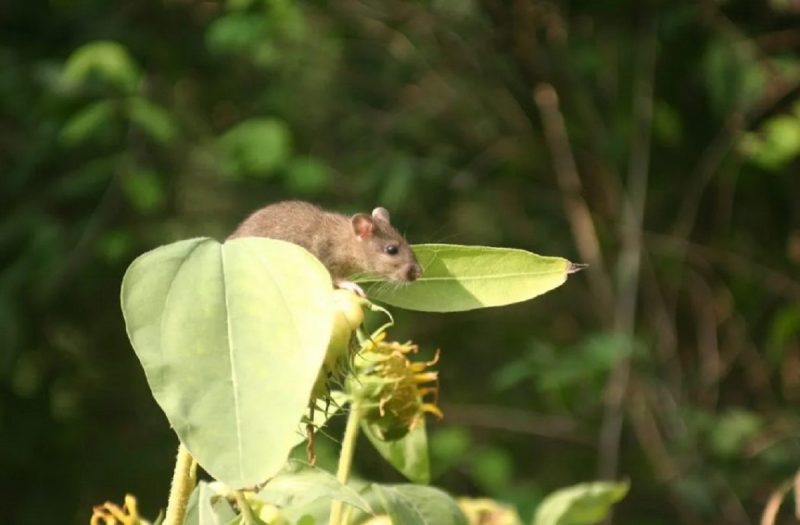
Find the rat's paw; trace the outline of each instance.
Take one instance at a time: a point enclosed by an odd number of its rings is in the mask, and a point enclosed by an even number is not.
[[[366,294],[360,286],[354,282],[343,280],[339,281],[335,281],[335,285],[337,288],[349,290],[357,295],[362,298],[366,298]]]

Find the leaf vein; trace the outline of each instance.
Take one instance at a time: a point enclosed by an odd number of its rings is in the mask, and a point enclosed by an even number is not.
[[[244,477],[242,436],[241,427],[241,419],[239,409],[238,383],[234,357],[234,345],[230,328],[231,321],[230,314],[229,298],[227,282],[225,272],[225,253],[224,244],[220,244],[222,279],[225,300],[226,322],[226,336],[228,343],[228,349],[233,394],[234,408],[236,428],[237,454],[239,473],[239,477]]]

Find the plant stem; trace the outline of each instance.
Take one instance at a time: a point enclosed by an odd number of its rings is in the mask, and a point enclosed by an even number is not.
[[[241,491],[235,490],[233,493],[240,510],[242,518],[242,523],[246,525],[255,524],[255,519],[252,512],[249,506]]]
[[[360,421],[360,405],[356,402],[351,404],[344,435],[340,455],[337,472],[337,479],[340,483],[347,484],[349,478],[358,432]],[[329,525],[340,525],[342,521],[343,502],[336,500],[332,500]]]
[[[181,443],[178,448],[175,468],[171,485],[167,508],[163,525],[180,525],[184,522],[184,517],[188,500],[196,482],[196,463],[186,447]]]

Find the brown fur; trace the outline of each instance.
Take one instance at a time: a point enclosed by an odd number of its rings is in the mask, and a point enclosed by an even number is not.
[[[375,274],[394,281],[412,281],[422,272],[407,242],[384,218],[389,218],[376,210],[372,215],[357,214],[352,217],[325,211],[310,203],[299,201],[285,201],[269,205],[254,212],[239,225],[229,238],[252,236],[267,237],[291,242],[305,248],[319,259],[330,272],[334,280],[341,281],[354,274],[364,273]],[[398,255],[390,255],[385,252],[386,244],[398,245]],[[359,235],[357,225],[369,230]]]

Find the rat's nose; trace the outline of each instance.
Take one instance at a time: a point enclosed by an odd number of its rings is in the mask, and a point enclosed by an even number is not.
[[[408,281],[414,281],[421,275],[422,271],[421,267],[417,263],[409,265],[407,270],[406,277]]]

